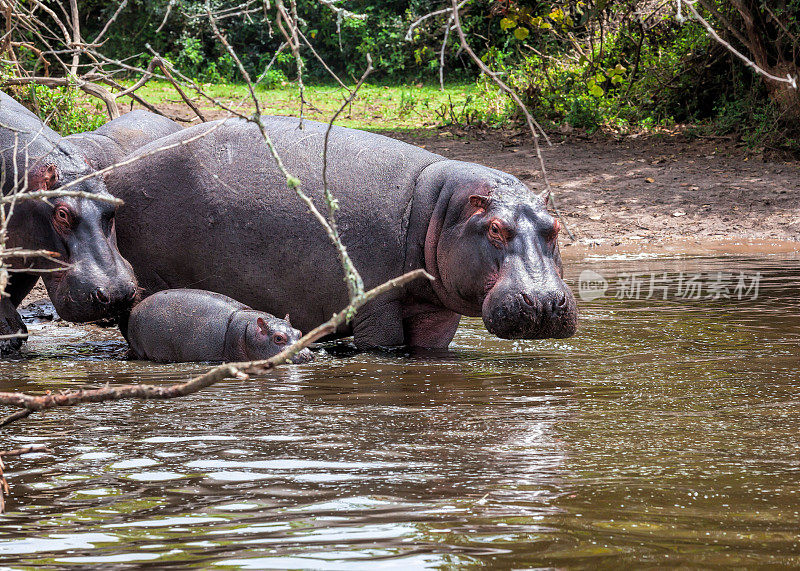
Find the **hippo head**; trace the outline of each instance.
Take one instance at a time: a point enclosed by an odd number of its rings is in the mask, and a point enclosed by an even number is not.
[[[283,320],[265,313],[256,318],[255,323],[248,325],[246,332],[246,353],[252,360],[267,359],[276,355],[300,339],[302,332],[292,327],[288,315]],[[298,353],[290,362],[295,363],[304,363],[313,360],[313,355],[309,349],[305,348]]]
[[[457,177],[449,176],[441,194],[449,200],[434,216],[428,229],[425,247],[426,268],[436,277],[433,287],[440,300],[452,311],[469,316],[482,316],[488,330],[499,337],[509,339],[565,338],[574,334],[577,326],[577,310],[574,295],[563,280],[563,269],[558,245],[559,221],[547,213],[545,196],[537,196],[513,176],[475,165],[473,169],[462,170]]]
[[[48,202],[26,201],[19,204],[25,207],[36,247],[54,252],[59,265],[51,265],[42,276],[49,295],[59,315],[67,321],[86,322],[113,318],[130,308],[136,293],[136,282],[131,266],[120,254],[117,246],[114,222],[116,206],[108,202],[79,197],[55,197]],[[92,172],[91,167],[60,147],[36,163],[28,173],[28,186],[31,191],[56,190],[69,182]],[[69,190],[82,191],[101,197],[111,198],[100,177],[92,177],[70,187]]]

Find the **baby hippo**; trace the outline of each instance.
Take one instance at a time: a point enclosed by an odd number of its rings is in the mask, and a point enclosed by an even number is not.
[[[302,333],[291,326],[288,319],[279,319],[267,313],[254,310],[222,294],[192,289],[175,289],[161,291],[144,299],[131,311],[127,331],[127,336],[133,357],[160,362],[226,361],[231,362],[267,359],[277,354],[300,338]],[[291,362],[300,363],[311,361],[313,354],[306,347]]]

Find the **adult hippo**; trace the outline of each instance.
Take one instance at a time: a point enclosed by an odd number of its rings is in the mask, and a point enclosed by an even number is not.
[[[128,309],[135,295],[135,279],[129,264],[119,255],[114,226],[115,206],[107,202],[77,197],[58,197],[46,202],[35,200],[18,201],[9,220],[7,247],[28,250],[48,250],[64,264],[63,269],[42,257],[19,257],[8,260],[12,270],[6,289],[7,297],[0,299],[0,335],[23,334],[18,338],[0,340],[0,354],[20,349],[27,330],[16,309],[41,276],[58,314],[68,321],[85,322],[111,318]],[[109,165],[139,146],[171,132],[166,119],[154,115],[148,120],[141,111],[127,114],[93,132],[62,138],[42,124],[40,119],[3,93],[0,105],[0,145],[3,151],[3,171],[5,175],[4,195],[17,190],[55,190],[67,183]],[[92,177],[70,188],[110,198],[100,177]],[[25,176],[21,175],[27,161],[37,159]]]
[[[557,237],[560,223],[547,213],[545,203],[515,177],[477,164],[454,161],[382,135],[336,127],[330,132],[328,181],[341,207],[337,219],[342,238],[368,289],[408,271],[423,267],[437,279],[433,282],[421,280],[365,304],[350,324],[337,330],[336,337],[352,335],[358,348],[402,345],[444,349],[452,341],[461,315],[482,316],[489,331],[503,338],[567,337],[575,333],[577,317],[575,299],[563,280]],[[145,295],[168,288],[193,287],[223,293],[251,307],[278,315],[290,313],[295,326],[307,332],[347,304],[347,292],[338,258],[324,231],[285,183],[255,124],[237,119],[198,125],[145,146],[135,154],[143,155],[160,146],[175,146],[110,173],[106,181],[110,193],[124,200],[117,223],[120,250],[131,263]],[[306,120],[299,130],[297,118],[269,117],[263,123],[289,171],[301,180],[304,188],[322,211],[322,148],[327,125]]]

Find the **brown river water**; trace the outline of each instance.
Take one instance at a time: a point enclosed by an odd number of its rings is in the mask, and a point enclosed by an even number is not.
[[[312,364],[288,366],[253,382],[227,381],[180,400],[89,405],[37,414],[4,430],[3,448],[45,443],[53,452],[6,460],[10,493],[6,514],[0,516],[0,567],[200,567],[214,569],[312,568],[333,569],[494,567],[741,566],[800,566],[800,258],[797,254],[688,256],[593,254],[567,264],[567,277],[577,294],[582,271],[597,271],[609,284],[604,296],[580,301],[581,325],[578,335],[566,340],[506,341],[490,337],[479,319],[464,320],[450,351],[436,354],[357,354],[342,344],[331,347]],[[30,326],[34,334],[25,360],[1,363],[0,389],[34,391],[131,382],[169,383],[207,369],[206,365],[161,365],[124,360],[125,344],[112,332],[47,323]]]

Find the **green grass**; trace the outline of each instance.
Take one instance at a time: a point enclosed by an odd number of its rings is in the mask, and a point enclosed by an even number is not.
[[[475,84],[446,84],[444,92],[436,85],[384,86],[365,84],[359,91],[355,100],[339,115],[337,125],[372,130],[409,130],[457,123],[464,124],[469,112],[482,99]],[[337,86],[312,86],[305,88],[306,99],[313,107],[304,109],[304,116],[309,119],[327,122],[348,96],[348,92]],[[300,103],[299,89],[295,83],[270,89],[257,88],[256,93],[264,114],[298,116]],[[138,95],[160,109],[188,117],[191,112],[174,88],[167,82],[151,81],[137,91]],[[246,85],[206,84],[202,87],[210,95],[246,114],[252,112],[253,107]],[[215,118],[225,116],[225,112],[217,109],[205,99],[192,92],[192,99],[200,109]],[[124,98],[120,103],[129,104],[130,99]]]

